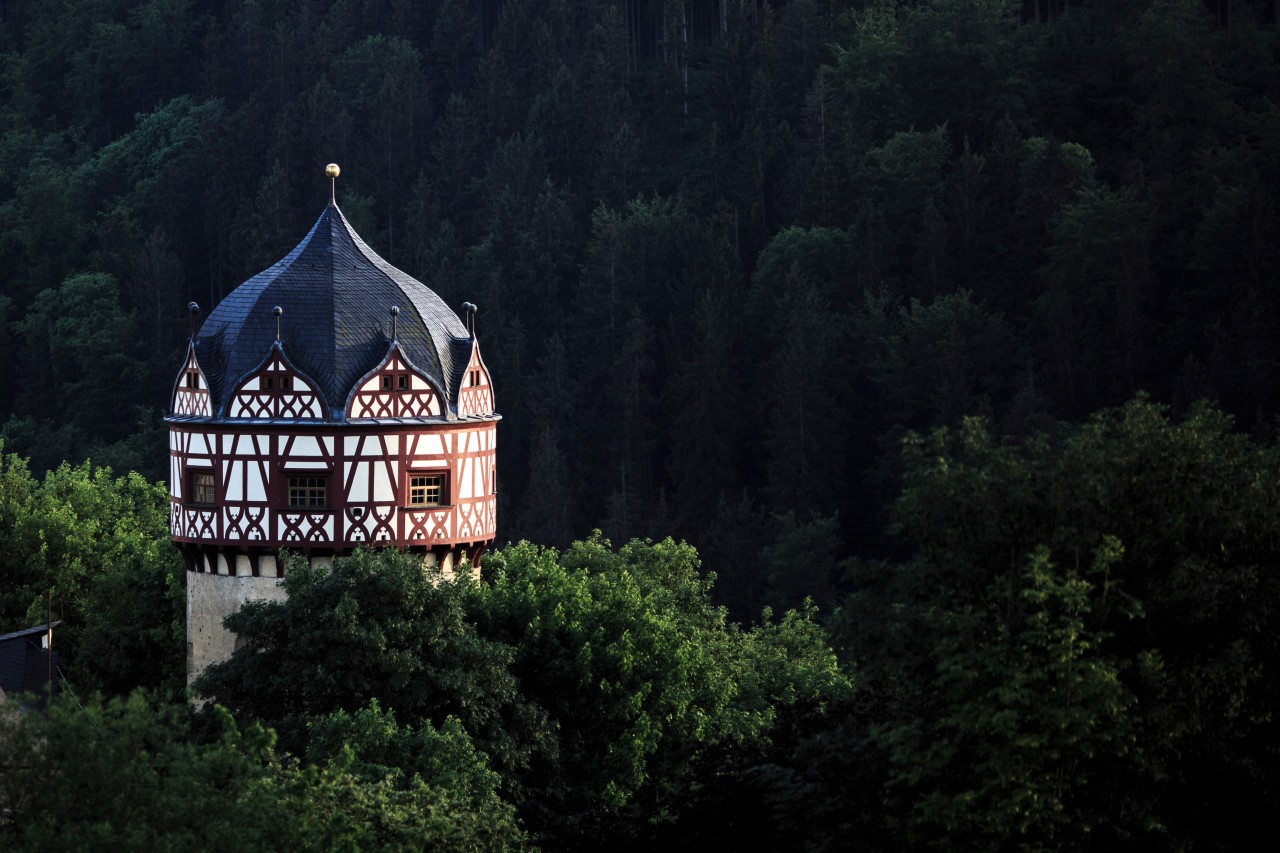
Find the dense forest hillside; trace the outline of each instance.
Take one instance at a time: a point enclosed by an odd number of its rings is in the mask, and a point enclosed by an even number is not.
[[[840,588],[839,560],[893,553],[882,535],[903,433],[985,414],[1001,434],[1026,435],[1147,392],[1181,411],[1202,397],[1218,402],[1244,430],[1268,435],[1280,406],[1277,183],[1280,176],[1280,67],[1274,2],[1235,0],[850,0],[846,2],[500,2],[94,0],[82,2],[6,2],[0,32],[0,418],[7,444],[41,469],[79,458],[163,476],[162,416],[187,332],[186,302],[210,309],[238,283],[283,255],[306,231],[326,200],[325,162],[341,162],[338,204],[376,250],[457,304],[474,300],[503,415],[499,538],[562,545],[598,526],[615,539],[674,534],[695,542],[738,615],[812,596],[828,607]],[[762,554],[809,554],[805,575],[771,573]]]
[[[1251,849],[1280,803],[1280,577],[1274,570],[1280,533],[1280,21],[1276,0],[7,0],[0,20],[0,633],[56,618],[62,697],[47,715],[0,712],[0,846],[16,849],[807,849]],[[403,554],[359,552],[326,568],[291,561],[285,602],[251,604],[230,619],[238,651],[200,678],[201,709],[185,702],[184,569],[167,531],[163,416],[189,330],[188,301],[209,309],[300,240],[328,200],[325,163],[341,163],[336,201],[370,245],[456,306],[473,300],[500,413],[499,540],[479,580],[443,581]]]

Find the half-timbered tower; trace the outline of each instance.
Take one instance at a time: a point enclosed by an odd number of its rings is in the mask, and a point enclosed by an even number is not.
[[[496,415],[491,382],[474,333],[474,306],[464,304],[465,323],[428,287],[385,262],[355,233],[335,204],[330,203],[302,242],[280,262],[238,286],[193,332],[166,419],[170,433],[171,535],[185,557],[188,573],[188,676],[232,654],[235,640],[221,622],[249,599],[281,599],[279,549],[291,549],[317,562],[362,546],[409,548],[446,572],[474,566],[495,534],[495,481]]]

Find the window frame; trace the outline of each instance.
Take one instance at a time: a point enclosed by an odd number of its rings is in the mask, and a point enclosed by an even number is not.
[[[332,486],[330,472],[326,470],[314,471],[286,471],[284,477],[284,509],[288,512],[315,512],[331,510]],[[305,499],[310,502],[315,496],[309,492],[317,489],[321,490],[322,504],[306,503],[294,503],[294,489],[302,489],[308,492]],[[295,481],[314,481],[303,485],[295,486]]]
[[[451,506],[450,500],[451,496],[449,488],[449,472],[443,468],[411,470],[407,472],[405,481],[404,504],[406,508],[417,510],[446,508]],[[421,486],[415,487],[414,482],[415,478],[432,478],[439,478],[437,502],[433,503],[427,502],[427,491],[432,487],[425,483]],[[423,502],[414,502],[414,488],[424,488]]]
[[[185,502],[187,506],[206,508],[216,507],[218,494],[217,489],[217,479],[213,468],[202,466],[188,466],[185,472],[187,489]],[[202,491],[207,488],[209,500],[205,501],[197,499],[198,491]],[[208,477],[209,481],[198,488],[196,482],[196,477]]]
[[[395,394],[414,392],[413,381],[414,372],[406,369],[390,370],[380,373],[380,392],[385,393]]]

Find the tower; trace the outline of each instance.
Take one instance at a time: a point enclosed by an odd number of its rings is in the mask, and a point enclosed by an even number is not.
[[[192,331],[185,359],[174,386],[169,414],[171,538],[184,555],[187,569],[188,679],[233,653],[235,638],[221,623],[248,600],[282,600],[280,550],[289,548],[319,563],[363,546],[400,548],[422,554],[424,562],[449,573],[465,565],[474,570],[496,531],[496,423],[492,385],[475,334],[475,305],[464,303],[465,323],[428,287],[387,263],[362,241],[331,200],[305,238],[284,259],[236,287],[196,329],[199,307],[191,303]]]

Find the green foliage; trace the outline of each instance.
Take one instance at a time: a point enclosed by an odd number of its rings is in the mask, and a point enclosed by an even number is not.
[[[1042,349],[1048,373],[1056,378],[1064,396],[1063,409],[1072,414],[1093,410],[1103,398],[1095,388],[1084,388],[1075,377],[1087,375],[1104,388],[1125,397],[1139,390],[1138,378],[1143,372],[1151,341],[1143,307],[1151,292],[1149,209],[1129,194],[1086,189],[1073,204],[1064,205],[1054,222],[1044,275],[1048,289],[1038,302],[1036,328],[1042,330]],[[1103,362],[1110,367],[1110,375],[1100,367]]]
[[[495,553],[486,562],[487,583],[478,589],[476,608],[482,632],[508,642],[516,651],[512,666],[523,693],[545,710],[558,728],[561,757],[549,777],[536,788],[562,816],[590,808],[617,811],[645,784],[670,797],[699,754],[714,742],[745,743],[763,738],[778,708],[798,701],[839,694],[849,686],[808,611],[745,632],[726,622],[725,612],[709,602],[710,581],[699,576],[696,553],[684,543],[633,541],[616,552],[600,536],[574,544],[562,555],[524,542]]]
[[[861,367],[868,375],[881,402],[883,422],[903,427],[958,423],[964,415],[992,410],[1007,392],[1009,362],[1016,359],[1016,347],[1002,316],[975,302],[967,290],[939,297],[927,305],[913,298],[908,305],[894,305],[890,299],[868,296],[854,322],[864,353]]]
[[[154,706],[140,693],[106,703],[90,698],[84,709],[70,700],[56,702],[48,715],[18,715],[5,707],[0,715],[0,782],[6,807],[3,836],[16,849],[154,848],[191,849],[210,845],[244,850],[271,837],[273,821],[285,817],[266,808],[249,808],[262,759],[270,754],[270,736],[258,728],[241,732],[228,723],[219,741],[201,748],[184,741],[178,706]]]
[[[488,556],[485,582],[447,581],[423,570],[420,558],[391,552],[359,553],[319,569],[293,558],[287,561],[286,602],[250,604],[227,620],[241,646],[230,661],[208,668],[194,686],[199,693],[228,706],[242,722],[268,722],[279,729],[284,745],[308,759],[310,773],[328,767],[407,796],[425,785],[458,806],[459,818],[492,828],[492,844],[516,844],[512,807],[538,836],[559,843],[580,843],[593,832],[621,838],[668,806],[675,811],[698,784],[693,770],[708,751],[764,744],[775,721],[792,707],[840,701],[850,693],[850,678],[840,668],[811,607],[742,630],[708,599],[712,581],[699,576],[696,551],[684,544],[635,541],[617,551],[598,537],[573,544],[563,555],[522,542]]]
[[[1053,845],[1154,842],[1153,831],[1175,845],[1246,837],[1254,815],[1268,813],[1276,799],[1268,780],[1280,762],[1280,750],[1267,724],[1274,697],[1275,580],[1266,570],[1275,539],[1280,460],[1274,447],[1259,448],[1232,430],[1229,418],[1205,406],[1175,424],[1162,408],[1140,399],[1122,409],[1104,411],[1057,444],[1042,436],[1020,444],[1000,444],[979,420],[906,442],[906,484],[896,509],[897,531],[917,549],[913,561],[893,569],[862,564],[853,577],[860,591],[845,604],[845,631],[867,685],[893,692],[899,705],[893,719],[870,735],[891,760],[888,808],[904,818],[900,829],[921,843],[959,837],[976,846],[1009,846],[1024,838],[1053,839]],[[1221,819],[1205,824],[1194,803],[1208,803]]]
[[[424,823],[433,848],[502,850],[522,848],[523,836],[517,827],[514,809],[498,796],[501,779],[455,717],[449,716],[438,730],[427,719],[417,726],[399,726],[390,712],[382,710],[376,700],[351,715],[342,710],[310,722],[307,759],[312,766],[342,770],[347,788],[373,787],[382,795],[413,807],[394,819],[402,842],[412,846],[412,831],[422,831],[413,821]],[[368,798],[368,803],[351,823],[362,836],[361,847],[368,843],[366,825],[392,824],[375,798]],[[335,808],[344,809],[345,790],[334,790]]]
[[[285,558],[284,602],[252,602],[227,619],[227,626],[238,634],[238,650],[229,661],[209,667],[194,685],[196,692],[229,708],[238,718],[261,721],[276,727],[288,749],[304,752],[308,721],[337,711],[356,712],[375,699],[402,724],[427,719],[440,726],[453,715],[504,770],[524,764],[541,737],[540,722],[517,695],[517,683],[507,669],[513,651],[479,634],[464,610],[466,580],[448,581],[424,568],[420,557],[390,551],[358,552],[326,569],[294,556]]]
[[[723,617],[706,603],[706,589],[696,574],[692,550],[669,542],[650,547],[634,543],[616,555],[602,539],[574,544],[560,561],[555,552],[521,544],[489,557],[492,585],[480,589],[482,630],[509,643],[517,650],[512,669],[526,694],[544,708],[559,727],[564,790],[549,790],[551,795],[569,799],[572,808],[596,805],[616,810],[664,762],[680,767],[698,741],[731,734],[721,716],[729,705],[731,684],[714,677],[716,650],[705,642],[716,628],[723,628]]]
[[[742,647],[735,663],[740,702],[745,707],[775,715],[798,704],[821,707],[847,698],[851,695],[852,679],[840,666],[831,648],[829,635],[819,622],[817,609],[808,601],[801,608],[787,611],[778,621],[767,608],[756,625],[741,636]]]
[[[182,95],[136,116],[136,128],[100,148],[97,155],[96,172],[98,191],[108,198],[114,198],[125,210],[135,214],[162,203],[157,194],[189,185],[192,171],[202,168],[198,156],[206,144],[206,139],[226,117],[221,102],[214,100],[197,103],[189,95]]]
[[[988,608],[970,607],[931,613],[923,621],[939,638],[931,656],[936,673],[928,685],[947,697],[922,717],[888,725],[878,733],[894,765],[887,784],[889,801],[904,818],[906,836],[920,843],[943,837],[975,847],[1004,846],[1019,838],[1035,838],[1049,847],[1072,846],[1116,832],[1112,810],[1091,789],[1109,779],[1104,768],[1133,751],[1137,724],[1130,714],[1137,698],[1119,680],[1116,662],[1097,655],[1104,637],[1086,624],[1092,585],[1082,579],[1061,576],[1043,551],[1031,555],[1025,575],[1009,590],[997,579],[986,600],[1024,611],[1012,620],[1002,620]],[[1096,571],[1106,572],[1110,555],[1099,553]]]
[[[25,353],[35,362],[26,374],[26,393],[39,394],[49,407],[39,412],[52,421],[68,423],[82,430],[96,420],[115,420],[115,409],[130,398],[125,389],[140,379],[139,366],[131,350],[133,317],[121,310],[118,283],[109,275],[96,273],[71,276],[56,289],[39,293],[24,318],[15,327]]]
[[[494,796],[492,778],[484,779],[483,763],[453,727],[427,741],[440,746],[439,762],[448,762],[448,771],[374,778],[354,765],[350,748],[322,763],[305,766],[276,754],[273,733],[254,725],[238,728],[225,711],[216,711],[218,736],[205,744],[191,741],[181,706],[156,705],[138,693],[105,703],[91,696],[84,706],[68,701],[55,703],[49,715],[19,715],[0,705],[0,802],[6,803],[0,833],[7,849],[178,849],[423,850],[521,849],[526,845],[509,812]],[[474,787],[475,778],[487,783],[487,788]],[[473,778],[465,777],[468,757]]]
[[[823,609],[829,609],[835,598],[832,579],[838,576],[834,546],[837,539],[837,521],[834,517],[798,518],[795,512],[789,511],[773,518],[774,540],[760,551],[759,559],[767,568],[772,599],[792,608],[807,607],[815,600]]]
[[[943,168],[949,155],[945,127],[939,126],[928,132],[906,131],[895,133],[883,145],[869,150],[861,179],[867,188],[857,233],[866,236],[864,250],[875,277],[895,279],[903,276],[911,259],[911,248],[917,244],[916,233],[936,215],[943,187]]]
[[[0,616],[6,629],[24,628],[45,622],[51,594],[52,617],[64,623],[55,635],[62,671],[77,689],[121,695],[139,686],[179,690],[183,680],[183,613],[185,590],[181,559],[168,540],[168,492],[161,484],[149,484],[136,474],[113,479],[110,469],[63,465],[36,482],[21,459],[0,454],[0,583]]]
[[[841,23],[841,38],[835,46],[834,63],[825,69],[834,93],[850,107],[850,132],[859,132],[855,153],[861,154],[871,142],[885,138],[906,119],[903,65],[909,55],[908,41],[899,26],[895,11],[891,3],[871,3],[861,10],[847,12]],[[854,127],[866,127],[864,131],[856,131]]]

